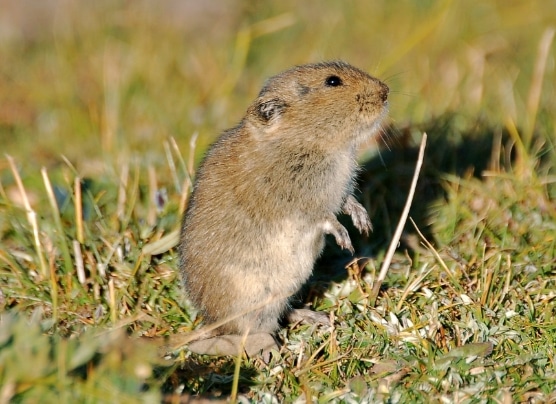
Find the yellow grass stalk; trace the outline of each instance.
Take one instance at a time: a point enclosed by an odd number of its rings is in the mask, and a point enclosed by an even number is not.
[[[400,219],[385,257],[378,276],[375,282],[369,298],[370,304],[374,307],[381,285],[385,278],[401,236],[404,227],[406,222],[414,195],[417,182],[424,157],[425,145],[426,147],[427,134],[423,133],[421,144],[414,174],[404,209],[401,215]]]
[[[74,187],[75,199],[74,203],[75,207],[75,217],[76,227],[77,241],[82,244],[84,243],[83,219],[82,204],[82,198],[81,179],[77,176],[74,181]]]
[[[59,244],[61,251],[65,269],[67,274],[71,273],[73,269],[73,265],[67,240],[65,236],[64,228],[62,223],[58,206],[47,172],[46,167],[41,169],[43,180],[54,219],[56,229],[58,234]]]
[[[32,209],[25,189],[12,157],[6,154],[6,156],[18,188],[20,192],[24,207],[27,215],[27,219],[32,229],[35,248],[38,259],[42,278],[45,279],[49,277],[48,267],[44,255],[39,236],[39,229],[36,214],[36,212]]]

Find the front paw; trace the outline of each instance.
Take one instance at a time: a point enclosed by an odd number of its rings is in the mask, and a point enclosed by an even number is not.
[[[371,230],[372,232],[372,225],[369,217],[367,212],[363,206],[350,194],[346,199],[346,200],[342,208],[345,213],[351,216],[352,221],[354,225],[359,231],[361,233],[365,233],[367,236]]]
[[[325,222],[324,227],[324,231],[328,234],[332,234],[335,238],[337,244],[343,249],[347,249],[354,255],[354,249],[351,242],[348,232],[345,227],[341,225],[337,219],[334,217]]]

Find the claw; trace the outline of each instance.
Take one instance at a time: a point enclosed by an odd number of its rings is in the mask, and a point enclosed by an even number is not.
[[[354,195],[348,195],[344,203],[343,208],[344,213],[350,215],[353,223],[360,233],[365,233],[367,236],[371,230],[372,232],[372,225],[367,212],[363,206],[352,196]]]
[[[324,223],[324,231],[328,234],[332,234],[335,238],[338,245],[343,249],[347,249],[354,255],[354,249],[351,242],[348,232],[340,223],[334,216],[333,216]]]

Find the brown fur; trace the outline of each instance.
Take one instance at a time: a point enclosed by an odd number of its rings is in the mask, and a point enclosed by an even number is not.
[[[333,234],[339,245],[353,252],[347,231],[335,218],[341,210],[351,215],[355,225],[360,231],[369,232],[370,222],[364,208],[351,196],[357,171],[355,155],[357,146],[376,133],[387,110],[388,87],[377,79],[343,62],[329,62],[295,67],[269,79],[239,125],[225,132],[211,147],[198,171],[195,185],[183,223],[181,235],[181,269],[185,290],[206,321],[210,323],[237,316],[218,329],[218,333],[273,332],[277,330],[279,318],[288,310],[288,298],[297,292],[310,275],[315,261],[322,252],[325,234]]]

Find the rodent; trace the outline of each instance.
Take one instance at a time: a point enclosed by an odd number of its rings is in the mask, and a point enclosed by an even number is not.
[[[387,113],[389,88],[381,81],[341,60],[296,66],[267,80],[259,94],[237,126],[224,132],[210,148],[198,169],[195,183],[183,220],[180,236],[180,269],[186,294],[202,315],[206,324],[231,319],[218,328],[216,334],[273,333],[279,328],[279,319],[289,311],[288,299],[298,291],[312,273],[314,263],[323,250],[325,235],[332,234],[340,246],[354,253],[348,233],[335,216],[342,211],[349,214],[360,232],[369,232],[371,225],[368,214],[352,195],[357,170],[356,151],[359,145],[380,131],[382,122]]]

